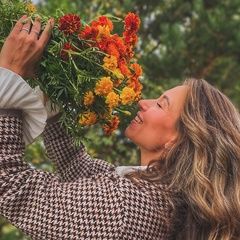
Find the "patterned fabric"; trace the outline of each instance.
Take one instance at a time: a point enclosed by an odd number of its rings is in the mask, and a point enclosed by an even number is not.
[[[48,155],[53,161],[57,170],[57,175],[32,168],[21,160],[24,155],[24,143],[22,139],[22,121],[17,117],[0,117],[0,213],[14,225],[22,230],[33,239],[42,240],[111,239],[127,239],[148,240],[152,239],[165,240],[171,239],[170,223],[172,219],[172,209],[170,201],[177,203],[179,199],[163,185],[151,184],[141,180],[138,185],[125,178],[118,175],[115,171],[114,166],[99,159],[93,159],[87,154],[83,145],[79,148],[75,147],[72,140],[58,124],[53,124],[47,127],[44,133],[45,144]]]

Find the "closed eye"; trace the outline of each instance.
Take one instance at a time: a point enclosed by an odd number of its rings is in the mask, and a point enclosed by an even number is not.
[[[159,103],[156,104],[161,108],[162,108],[162,105]]]
[[[165,110],[161,104],[162,103],[157,103],[157,106],[161,108],[164,112],[170,116],[168,112]]]

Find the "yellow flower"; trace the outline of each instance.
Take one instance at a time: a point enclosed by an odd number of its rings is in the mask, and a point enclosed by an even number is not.
[[[93,101],[94,103],[94,96],[92,91],[89,91],[85,94],[84,99],[84,104],[85,106],[89,106],[92,105]]]
[[[125,105],[130,103],[134,101],[136,96],[136,95],[133,89],[128,87],[124,87],[121,94],[120,95],[121,101],[122,99],[122,104]]]
[[[98,42],[101,42],[110,37],[111,36],[110,34],[109,27],[107,26],[100,26],[100,25],[96,28],[98,28],[98,34],[96,38],[97,43]]]
[[[102,77],[104,78],[100,78],[100,79],[96,84],[94,90],[95,94],[100,95],[106,95],[112,91],[113,86],[113,82],[112,82],[110,77]]]
[[[33,3],[29,3],[31,4],[26,5],[26,8],[29,13],[36,12],[36,8],[34,4]]]
[[[86,113],[82,114],[79,115],[80,118],[79,119],[78,123],[85,126],[90,126],[95,124],[97,120],[97,114],[88,110]]]
[[[120,99],[119,98],[118,94],[116,94],[116,93],[112,91],[113,92],[110,92],[107,96],[107,98],[105,102],[109,105],[110,108],[115,107],[118,105]]]
[[[111,55],[110,57],[104,57],[103,62],[104,60],[103,68],[108,71],[111,70],[109,71],[114,71],[118,66],[117,58],[116,57]]]

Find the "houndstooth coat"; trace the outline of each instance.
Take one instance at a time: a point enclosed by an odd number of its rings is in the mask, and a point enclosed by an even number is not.
[[[166,186],[158,184],[152,184],[139,179],[139,184],[135,184],[128,179],[117,174],[113,165],[99,159],[93,159],[87,154],[83,145],[79,148],[75,147],[72,139],[58,123],[47,126],[43,135],[48,156],[56,166],[57,174],[49,173],[34,169],[21,160],[24,155],[24,143],[22,139],[22,122],[21,117],[13,114],[8,114],[0,117],[0,213],[14,225],[22,230],[33,239],[44,240],[109,239],[126,239],[149,240],[153,239],[164,240],[172,239],[172,226],[178,227],[172,221],[172,209],[170,201],[178,205],[179,199],[173,192],[167,190]]]

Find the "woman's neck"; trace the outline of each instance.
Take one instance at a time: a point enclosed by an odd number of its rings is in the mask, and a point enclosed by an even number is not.
[[[148,166],[148,165],[150,161],[159,159],[161,155],[162,151],[155,152],[151,152],[147,151],[148,152],[142,151],[141,152],[141,166]]]

